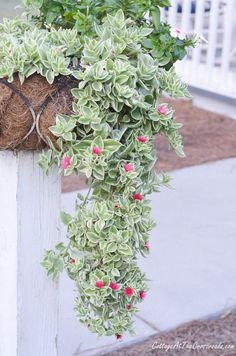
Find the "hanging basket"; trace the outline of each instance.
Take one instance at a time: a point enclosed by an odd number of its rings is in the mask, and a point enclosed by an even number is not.
[[[55,120],[58,113],[69,115],[72,111],[72,100],[71,89],[79,84],[72,77],[60,76],[51,86],[44,77],[36,74],[31,76],[21,85],[18,77],[16,74],[13,81],[14,82],[10,83],[4,79],[0,79],[0,149],[34,150],[38,150],[47,146],[49,138],[53,143],[57,142],[55,136],[49,131],[49,127],[55,125]]]

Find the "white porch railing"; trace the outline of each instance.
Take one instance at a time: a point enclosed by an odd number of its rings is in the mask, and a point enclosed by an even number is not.
[[[168,10],[164,8],[161,15],[163,21],[168,21],[173,27],[177,27],[187,34],[197,33],[205,38],[208,42],[200,45],[192,51],[189,51],[187,58],[183,61],[176,64],[177,71],[189,85],[215,93],[224,95],[228,97],[236,99],[236,0],[214,0],[210,1],[204,0],[172,0],[172,7]]]

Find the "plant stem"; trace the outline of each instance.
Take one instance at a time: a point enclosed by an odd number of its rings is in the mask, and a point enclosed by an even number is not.
[[[89,189],[87,193],[83,203],[82,206],[83,208],[85,206],[89,198],[90,192],[91,194],[92,187],[92,183],[91,181]]]

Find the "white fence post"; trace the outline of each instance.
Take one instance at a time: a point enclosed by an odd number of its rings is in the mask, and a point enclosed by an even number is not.
[[[47,178],[38,165],[39,152],[20,152],[16,154],[9,151],[1,151],[0,156],[0,280],[0,356],[57,356],[58,303],[58,284],[47,278],[46,274],[40,264],[44,250],[53,247],[59,240],[60,180],[56,169],[53,169]]]

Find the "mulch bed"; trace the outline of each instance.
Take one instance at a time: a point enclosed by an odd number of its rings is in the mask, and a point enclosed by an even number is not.
[[[167,172],[181,168],[205,163],[236,156],[236,121],[215,113],[210,112],[193,106],[191,101],[176,100],[170,102],[176,111],[177,121],[183,123],[183,127],[181,131],[183,138],[186,156],[185,158],[180,158],[171,150],[169,150],[167,142],[165,138],[160,136],[156,137],[155,145],[158,155],[158,161],[156,167],[157,171],[163,171]],[[62,178],[62,192],[68,192],[80,189],[86,187],[86,179],[82,176],[77,177],[72,176]]]
[[[192,355],[203,356],[236,356],[236,309],[223,314],[218,319],[198,321],[194,321],[181,325],[174,330],[153,335],[144,341],[112,352],[99,354],[105,356],[146,356],[151,355],[164,356],[188,356]]]

